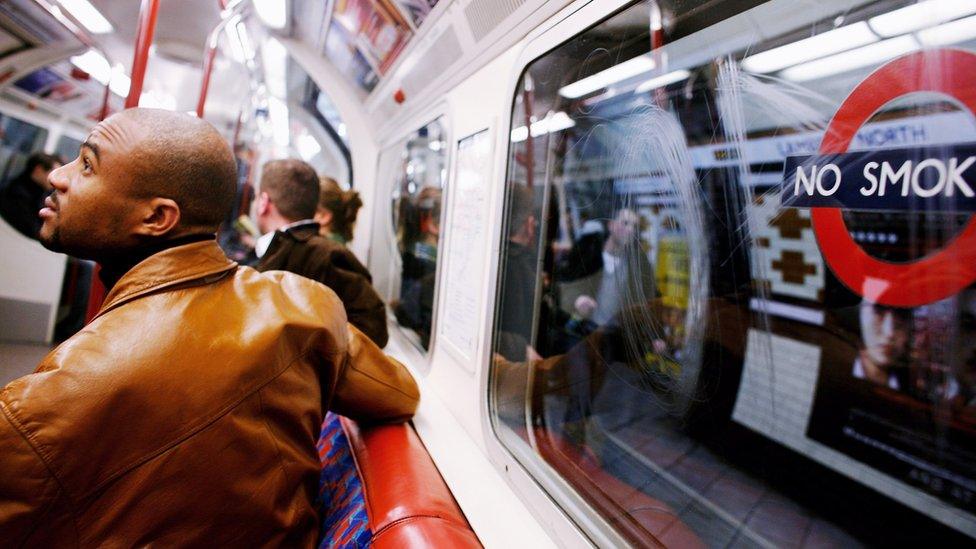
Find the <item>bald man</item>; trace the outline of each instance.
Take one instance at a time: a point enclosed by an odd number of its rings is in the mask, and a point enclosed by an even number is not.
[[[0,546],[241,546],[309,547],[315,544],[319,522],[313,507],[320,468],[315,443],[326,408],[362,421],[404,420],[412,415],[419,397],[416,385],[403,366],[384,356],[370,340],[347,324],[343,307],[333,292],[316,282],[283,272],[260,273],[227,260],[213,236],[234,195],[236,165],[227,144],[209,124],[188,115],[135,108],[99,122],[83,144],[78,158],[49,175],[55,192],[46,200],[40,237],[48,248],[99,261],[109,293],[93,322],[44,358],[35,373],[8,384],[0,394]]]

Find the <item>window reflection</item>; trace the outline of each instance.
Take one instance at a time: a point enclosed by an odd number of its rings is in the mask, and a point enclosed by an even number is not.
[[[416,332],[424,349],[428,349],[431,333],[441,221],[442,195],[446,177],[446,135],[441,121],[434,121],[408,138],[403,153],[399,179],[394,188],[393,203],[393,224],[396,230],[397,245],[401,260],[400,297],[392,302],[395,315],[399,324]]]
[[[619,534],[635,544],[742,546],[845,546],[869,543],[960,542],[976,534],[976,471],[972,464],[976,368],[973,288],[919,307],[890,306],[874,297],[881,291],[846,287],[823,257],[809,208],[799,208],[781,198],[786,157],[817,154],[828,123],[842,102],[871,70],[899,55],[929,46],[922,37],[928,30],[965,21],[960,4],[931,1],[906,31],[885,15],[915,7],[899,1],[862,2],[857,9],[785,21],[775,15],[790,3],[775,1],[752,7],[736,2],[713,3],[708,18],[686,12],[678,2],[661,2],[666,22],[664,51],[649,53],[649,3],[634,4],[529,64],[516,90],[511,123],[505,223],[492,357],[491,404],[497,435],[527,465],[542,461]],[[852,238],[872,257],[902,263],[926,258],[959,237],[971,217],[953,201],[901,211],[848,209],[842,215]],[[966,108],[937,94],[914,94],[893,100],[869,119],[853,138],[850,151],[962,143],[976,140],[974,117]],[[726,47],[715,24],[724,16],[743,28],[759,20],[769,40],[744,44],[741,32]],[[923,80],[945,78],[945,65],[932,56]],[[957,32],[955,44],[976,52],[976,36]],[[540,481],[562,501],[570,497],[540,472]],[[908,51],[888,39],[913,40]]]

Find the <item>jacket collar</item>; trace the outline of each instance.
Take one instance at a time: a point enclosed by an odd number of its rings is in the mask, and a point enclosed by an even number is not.
[[[258,238],[255,248],[255,253],[259,259],[270,251],[274,242],[280,238],[278,235],[287,235],[300,242],[304,242],[319,232],[319,224],[312,219],[305,219],[283,226],[276,230],[268,232]]]
[[[191,283],[210,284],[236,269],[237,263],[228,259],[215,241],[209,240],[169,248],[153,255],[140,262],[122,276],[107,295],[96,318],[111,309],[149,293],[178,285]]]

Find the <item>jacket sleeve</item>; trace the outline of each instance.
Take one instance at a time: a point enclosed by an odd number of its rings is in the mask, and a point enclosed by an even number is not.
[[[21,432],[11,421],[4,403],[0,402],[0,474],[0,540],[3,545],[16,547],[33,544],[45,535],[46,530],[63,531],[50,521],[62,520],[66,517],[53,517],[53,509],[60,496],[60,487],[43,462]]]
[[[376,344],[350,324],[348,350],[338,366],[338,372],[329,408],[337,413],[358,421],[369,422],[385,422],[406,421],[414,414],[419,400],[419,390],[414,379],[405,366],[382,352]]]
[[[337,256],[332,262],[332,266],[324,283],[335,291],[344,305],[349,322],[355,326],[371,339],[381,348],[385,346],[388,341],[388,336],[385,305],[367,278],[351,269],[345,267]]]

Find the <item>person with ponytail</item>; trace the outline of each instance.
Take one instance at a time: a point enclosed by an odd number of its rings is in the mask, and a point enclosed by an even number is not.
[[[344,245],[348,244],[353,239],[353,232],[358,212],[363,205],[358,193],[351,190],[346,191],[342,190],[336,181],[330,177],[322,176],[320,180],[320,196],[317,211],[314,218],[320,225],[320,234]]]

